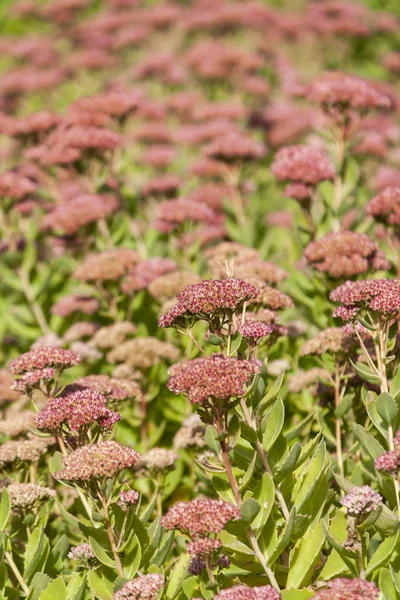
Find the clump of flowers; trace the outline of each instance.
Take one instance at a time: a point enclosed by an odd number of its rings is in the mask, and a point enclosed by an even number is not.
[[[17,483],[8,485],[7,490],[10,496],[13,508],[26,511],[26,510],[30,510],[42,503],[56,497],[56,492],[52,489],[31,483]]]
[[[192,537],[199,536],[206,536],[220,533],[228,522],[240,519],[241,515],[239,509],[233,505],[221,500],[214,500],[207,498],[198,498],[189,502],[180,502],[171,507],[161,520],[161,525],[167,529],[176,529]]]
[[[174,468],[174,466],[179,457],[175,451],[163,448],[154,448],[142,456],[136,466],[136,469],[144,473],[156,474],[158,472],[164,472]]]
[[[231,588],[222,590],[213,598],[216,600],[280,600],[282,595],[270,585],[254,587],[249,587],[245,585],[238,585]]]
[[[40,371],[49,368],[62,372],[63,370],[80,364],[80,357],[73,351],[51,346],[46,346],[37,348],[21,355],[10,363],[9,368],[10,372],[16,375],[22,375],[28,372]]]
[[[139,493],[134,490],[128,490],[126,491],[122,491],[119,495],[116,503],[120,508],[126,512],[132,507],[136,505],[139,499]]]
[[[333,316],[337,316],[346,321],[354,320],[360,311],[364,309],[377,313],[382,316],[385,320],[389,320],[395,316],[400,312],[400,302],[399,297],[400,283],[400,279],[376,279],[353,282],[347,281],[332,291],[330,295],[330,299],[335,302],[341,302],[343,306],[339,307],[334,311]]]
[[[378,600],[380,594],[378,588],[375,583],[359,579],[352,579],[338,578],[328,583],[327,588],[318,591],[314,597],[317,600]]]
[[[390,264],[378,246],[376,242],[370,239],[367,235],[349,231],[336,232],[332,232],[319,239],[312,242],[306,247],[304,254],[307,261],[312,267],[334,279],[345,277],[350,277],[364,273],[370,270],[382,270],[390,268]]]
[[[136,579],[129,581],[118,591],[113,594],[112,600],[156,600],[160,591],[164,585],[164,580],[162,575],[156,574],[149,574],[147,575],[139,575]]]
[[[33,439],[31,440],[11,440],[6,442],[0,446],[0,465],[2,469],[18,466],[25,463],[30,463],[38,461],[48,448],[48,441],[41,439]]]
[[[92,480],[96,480],[102,482],[117,475],[126,468],[135,466],[141,456],[134,450],[124,446],[114,441],[105,441],[79,448],[64,458],[62,470],[53,474],[55,478],[61,480],[74,482],[78,484],[83,484]]]
[[[351,489],[351,490],[345,497],[341,499],[341,504],[346,507],[349,515],[363,518],[378,507],[382,502],[382,496],[367,485],[363,486],[357,486]]]
[[[118,248],[118,249],[106,251],[98,254],[88,255],[80,266],[75,270],[74,277],[82,281],[98,281],[102,282],[119,279],[133,269],[139,260],[138,254],[133,250],[125,248]]]
[[[96,559],[94,552],[89,543],[84,543],[77,546],[72,547],[68,554],[68,558],[77,562],[81,567],[89,568],[95,563]]]

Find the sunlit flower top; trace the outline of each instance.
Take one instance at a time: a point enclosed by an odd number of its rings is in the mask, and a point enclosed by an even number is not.
[[[221,500],[215,500],[207,498],[198,498],[188,502],[179,502],[170,508],[161,520],[161,525],[167,529],[177,529],[191,536],[207,536],[211,534],[218,534],[230,520],[237,520],[241,518],[240,510],[235,506]]]
[[[282,595],[270,585],[254,587],[249,587],[245,585],[238,585],[231,588],[221,590],[214,598],[214,600],[280,600]]]
[[[384,279],[357,281],[356,282],[348,281],[332,291],[330,295],[330,299],[335,302],[340,302],[345,306],[341,306],[334,311],[333,315],[341,318],[346,321],[353,320],[362,308],[379,313],[389,319],[400,313],[400,279],[395,279]]]
[[[379,90],[369,81],[356,76],[338,72],[329,72],[324,74],[313,82],[310,87],[309,97],[327,108],[334,107],[350,108],[358,110],[375,109],[390,109],[393,105],[388,95]]]
[[[21,374],[32,371],[41,370],[50,367],[60,371],[80,364],[80,358],[75,352],[57,347],[51,346],[44,346],[37,348],[19,356],[10,363],[9,368],[10,372],[14,374]]]
[[[380,594],[377,585],[373,582],[357,579],[350,579],[340,578],[329,582],[326,588],[317,592],[313,600],[378,600]]]
[[[375,510],[382,502],[382,498],[380,495],[367,485],[359,486],[353,487],[347,495],[340,501],[342,505],[346,507],[349,514],[354,516],[365,515]]]
[[[318,147],[302,145],[292,145],[280,149],[275,156],[274,161],[271,167],[273,173],[279,180],[286,180],[313,186],[324,180],[332,179],[335,175],[335,170],[330,160],[325,151]]]
[[[159,574],[149,574],[147,575],[139,575],[136,579],[129,581],[118,591],[113,594],[112,600],[156,600],[159,592],[162,588],[164,584],[163,576]]]

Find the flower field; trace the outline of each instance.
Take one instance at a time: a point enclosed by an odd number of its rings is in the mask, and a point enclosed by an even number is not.
[[[2,0],[0,12],[0,600],[400,600],[400,4],[392,0]]]

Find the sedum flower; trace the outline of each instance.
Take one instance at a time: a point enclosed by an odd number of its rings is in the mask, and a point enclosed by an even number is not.
[[[346,507],[349,515],[354,516],[365,516],[369,513],[374,511],[382,502],[382,498],[380,495],[367,485],[362,486],[357,486],[351,489],[349,493],[340,501],[342,505]]]
[[[179,502],[170,508],[167,513],[163,516],[160,522],[163,527],[169,530],[176,529],[193,537],[198,536],[207,536],[220,533],[229,521],[241,519],[241,515],[239,509],[235,506],[221,500],[215,500],[207,498],[198,498],[188,502]]]
[[[128,447],[122,445],[114,441],[105,441],[79,448],[64,458],[62,470],[53,474],[55,479],[81,483],[88,482],[94,479],[100,481],[113,477],[126,468],[135,466],[141,456],[136,451]]]
[[[12,384],[12,389],[13,389],[23,394],[30,395],[34,389],[40,388],[42,382],[49,382],[54,378],[55,374],[55,369],[50,367],[42,369],[38,369],[26,372],[18,379]]]
[[[174,468],[175,463],[179,458],[178,454],[173,450],[162,448],[153,448],[141,457],[136,466],[136,469],[140,471],[149,472],[154,474],[158,472],[170,470]]]
[[[184,421],[181,428],[176,432],[173,442],[174,448],[178,449],[185,448],[185,449],[192,448],[199,449],[203,448],[207,445],[205,439],[205,427],[200,418],[197,414],[193,414]]]
[[[245,585],[238,585],[231,588],[221,590],[214,598],[214,600],[280,600],[282,595],[269,585],[256,587],[249,587]]]
[[[98,300],[96,298],[89,296],[72,294],[63,297],[53,305],[51,309],[52,313],[63,317],[67,317],[71,314],[78,312],[88,315],[94,314],[98,309],[100,305]]]
[[[375,583],[359,579],[351,579],[339,578],[329,582],[328,583],[326,588],[317,592],[315,596],[315,600],[377,600],[380,596],[379,590]]]
[[[17,509],[26,510],[30,510],[39,504],[48,500],[56,496],[56,492],[50,488],[30,483],[16,483],[10,485],[6,488],[10,496],[12,507]]]
[[[176,394],[185,393],[194,404],[205,404],[209,398],[226,401],[244,395],[246,391],[245,386],[251,381],[252,377],[261,371],[262,363],[258,361],[239,360],[235,358],[225,358],[219,355],[190,362],[188,366],[171,377],[167,385],[170,390]]]
[[[378,471],[382,471],[390,473],[397,473],[400,466],[400,457],[398,451],[387,451],[375,460],[375,467]]]
[[[156,600],[160,591],[164,585],[164,580],[162,575],[158,574],[150,574],[146,575],[141,575],[125,584],[121,589],[113,594],[112,600]]]
[[[126,338],[131,337],[136,333],[136,327],[133,323],[125,321],[119,321],[111,325],[102,327],[96,331],[91,341],[100,349],[105,349],[114,348],[126,340]]]
[[[371,199],[366,208],[366,213],[377,221],[389,226],[400,227],[400,187],[386,187],[376,196]]]
[[[123,362],[138,369],[145,370],[163,361],[176,361],[179,357],[179,350],[169,342],[162,341],[155,337],[138,337],[134,339],[127,340],[114,348],[107,354],[107,360],[112,363],[119,362]]]
[[[358,281],[354,282],[348,281],[333,290],[330,295],[330,299],[335,302],[340,302],[345,306],[341,306],[334,311],[333,315],[348,321],[353,320],[362,308],[379,313],[389,319],[394,318],[400,311],[400,279],[395,279],[382,279]]]
[[[23,462],[34,462],[39,460],[42,455],[46,452],[49,443],[43,439],[33,439],[31,440],[11,440],[6,442],[0,446],[0,468],[5,468]]]
[[[116,404],[130,398],[139,400],[143,397],[143,393],[138,383],[134,380],[112,377],[105,375],[89,375],[87,376],[76,380],[72,386],[68,386],[65,391],[77,389],[82,389],[91,390],[105,396],[110,404]]]
[[[303,145],[293,145],[281,148],[277,153],[271,168],[274,175],[280,180],[286,180],[307,186],[314,186],[322,181],[333,179],[335,175],[335,169],[325,151],[318,147]]]
[[[222,542],[217,539],[205,537],[197,537],[191,541],[187,545],[187,550],[190,555],[195,556],[202,558],[212,555],[219,550],[222,546]]]
[[[68,554],[68,558],[77,562],[79,566],[82,566],[88,568],[96,561],[96,557],[92,548],[89,543],[84,543],[77,546],[72,547]]]
[[[123,511],[128,512],[129,508],[137,504],[139,497],[139,493],[136,491],[131,489],[129,490],[120,492],[116,503]]]
[[[97,254],[88,255],[74,273],[74,277],[82,281],[95,281],[102,282],[114,280],[118,280],[132,270],[139,261],[139,257],[136,251],[126,248],[117,248],[117,249],[105,251]]]
[[[30,371],[42,370],[50,367],[60,371],[77,365],[81,362],[78,355],[72,351],[52,346],[44,346],[38,347],[26,353],[21,355],[10,363],[9,368],[10,372],[14,374],[20,375]]]
[[[273,331],[272,327],[262,322],[258,322],[254,321],[245,323],[238,328],[238,331],[249,345],[255,345],[263,338],[267,337]]]

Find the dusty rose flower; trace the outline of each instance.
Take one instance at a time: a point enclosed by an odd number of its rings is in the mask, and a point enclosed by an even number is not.
[[[156,169],[162,169],[168,167],[176,158],[176,150],[172,146],[157,144],[159,145],[153,145],[145,150],[143,152],[138,158],[138,162],[143,165]]]
[[[315,367],[306,371],[300,370],[295,373],[289,377],[289,391],[293,393],[298,393],[305,389],[310,389],[311,393],[316,393],[318,388],[318,384],[320,379],[329,379],[330,374],[328,370],[319,367]]]
[[[165,143],[172,142],[174,137],[172,133],[165,123],[158,121],[142,124],[134,133],[134,139],[146,143]]]
[[[61,128],[50,135],[46,142],[48,144],[55,144],[59,143],[60,146],[75,148],[84,152],[91,151],[101,153],[114,150],[122,144],[122,138],[115,132],[107,129],[91,126],[84,127],[76,125],[74,126]]]
[[[190,555],[198,556],[202,558],[209,556],[213,554],[219,550],[222,546],[222,542],[220,540],[211,538],[203,537],[196,537],[187,544],[187,550]]]
[[[244,585],[238,585],[231,588],[221,590],[218,595],[215,596],[215,600],[280,600],[282,595],[278,592],[270,585],[255,587],[252,588]]]
[[[78,99],[72,106],[72,110],[76,110],[78,112],[98,112],[103,113],[117,119],[125,118],[137,108],[143,97],[140,92],[133,92],[112,91],[102,94]]]
[[[140,457],[136,451],[128,447],[123,446],[115,441],[105,441],[79,448],[64,458],[62,470],[54,474],[55,479],[63,480],[78,483],[83,483],[94,479],[102,481],[115,476],[120,472],[126,468],[135,466]]]
[[[87,389],[61,395],[50,399],[45,408],[40,411],[35,420],[38,429],[50,432],[61,432],[64,426],[73,431],[81,433],[87,431],[91,425],[97,422],[102,431],[107,431],[111,430],[113,426],[121,417],[119,414],[112,411],[106,406],[107,402],[106,398],[97,392]]]
[[[241,518],[240,510],[235,506],[221,500],[214,500],[207,498],[198,498],[188,502],[179,502],[170,508],[166,514],[161,519],[160,524],[167,529],[177,529],[184,533],[191,536],[207,536],[220,533],[228,522],[237,520]]]
[[[0,446],[0,462],[1,468],[12,466],[20,462],[35,462],[39,460],[42,455],[46,452],[48,445],[47,441],[42,439],[33,439],[31,440],[11,440],[6,442]]]
[[[81,295],[72,294],[63,297],[53,305],[51,309],[52,313],[56,314],[63,317],[68,317],[71,313],[80,312],[89,315],[94,314],[98,309],[100,305],[98,300],[94,297]]]
[[[390,226],[400,227],[400,187],[389,187],[384,189],[378,195],[371,199],[366,208],[367,214],[376,220]]]
[[[153,448],[141,457],[135,468],[140,471],[154,473],[162,471],[166,471],[174,467],[175,463],[179,458],[178,454],[173,450],[162,448]]]
[[[136,251],[126,248],[116,248],[118,249],[105,251],[97,254],[88,255],[74,273],[74,277],[82,281],[106,281],[117,280],[130,271],[135,267],[139,260],[139,256]]]
[[[396,451],[387,451],[375,460],[375,467],[378,471],[382,471],[390,473],[396,473],[400,466],[400,457]]]
[[[158,277],[150,282],[148,286],[148,291],[154,298],[160,302],[164,302],[173,298],[190,285],[200,282],[200,278],[197,274],[187,271],[175,271]]]
[[[374,181],[374,188],[378,190],[382,190],[388,187],[400,187],[400,171],[391,167],[383,166],[378,171]]]
[[[164,360],[169,361],[173,361],[177,360],[179,356],[179,352],[177,348],[168,342],[162,341],[154,337],[139,337],[134,339],[128,340],[117,346],[108,353],[107,360],[112,363],[117,362],[123,362],[133,367],[143,370],[147,369]]]
[[[72,386],[68,386],[65,391],[80,389],[85,389],[94,391],[106,397],[110,404],[117,404],[127,399],[141,399],[143,395],[142,391],[138,383],[130,379],[119,378],[106,375],[90,375],[76,380]]]
[[[232,123],[229,119],[217,118],[198,123],[192,123],[185,125],[178,129],[175,135],[175,138],[177,142],[197,148],[199,146],[230,134],[231,133],[240,133],[240,131],[236,124]],[[226,171],[226,166],[224,166],[224,171]],[[209,161],[213,159],[205,159]]]
[[[362,111],[370,109],[388,109],[392,108],[392,101],[388,95],[380,91],[369,81],[356,76],[338,72],[328,72],[317,79],[311,84],[309,94],[310,98],[322,105],[329,112],[336,109],[342,110],[348,108]]]
[[[44,110],[29,115],[16,121],[15,127],[14,136],[24,138],[37,134],[37,135],[49,132],[62,122],[62,118],[57,114]]]
[[[310,243],[304,251],[304,255],[308,263],[319,271],[327,274],[333,278],[349,277],[363,273],[371,269],[378,270],[390,268],[390,264],[378,246],[376,242],[370,239],[367,235],[350,231],[337,232],[329,233],[323,237]]]
[[[235,102],[231,100],[226,102],[206,102],[195,107],[194,119],[198,121],[207,121],[213,119],[225,119],[233,121],[237,121],[243,119],[246,115],[246,107],[240,102]]]
[[[193,164],[191,168],[191,173],[196,176],[202,178],[214,179],[218,179],[225,176],[227,170],[227,166],[222,162],[205,157],[199,157]]]
[[[12,384],[12,388],[17,391],[23,394],[30,395],[33,391],[33,390],[41,387],[42,382],[46,383],[54,379],[55,373],[55,368],[47,367],[43,369],[37,369],[30,371],[25,372],[23,375]]]
[[[385,67],[386,68],[394,73],[399,73],[400,71],[400,52],[393,52],[389,54],[388,54],[384,57],[382,62]]]
[[[96,331],[92,339],[93,343],[99,348],[104,349],[112,348],[117,346],[123,342],[129,337],[135,336],[136,331],[136,327],[133,323],[125,321],[120,321],[108,326],[102,327]]]
[[[75,561],[80,565],[86,567],[90,567],[91,563],[95,562],[96,557],[92,548],[89,543],[84,543],[77,546],[72,547],[68,554],[68,558]]]
[[[190,362],[186,367],[170,378],[168,388],[175,394],[186,393],[193,404],[207,404],[209,398],[224,401],[228,401],[234,398],[243,396],[246,391],[245,387],[256,374],[260,372],[262,365],[260,361],[249,361],[232,358],[224,358],[218,354],[211,357]]]
[[[139,497],[139,493],[134,490],[130,489],[130,490],[120,492],[116,504],[126,512],[131,507],[137,504]]]
[[[258,286],[259,292],[258,296],[250,301],[249,302],[249,306],[260,305],[273,310],[271,311],[292,307],[293,303],[292,299],[286,294],[272,287],[267,285],[257,277],[248,277],[247,280],[251,283]]]
[[[20,375],[29,371],[41,370],[50,367],[60,371],[77,365],[81,362],[78,355],[70,350],[66,350],[61,348],[50,346],[45,346],[36,348],[20,356],[12,361],[8,367],[11,373]]]
[[[359,345],[355,332],[347,329],[347,327],[331,327],[320,332],[311,339],[305,342],[301,349],[301,356],[314,355],[320,355],[325,353],[342,354],[348,354]],[[364,336],[364,332],[359,332],[363,334]]]
[[[173,442],[174,448],[178,449],[185,448],[196,448],[200,449],[206,447],[205,434],[205,427],[200,418],[197,414],[193,414],[184,421],[181,427],[175,435]]]
[[[45,230],[50,230],[57,233],[72,235],[78,232],[81,228],[115,213],[119,205],[118,199],[111,195],[82,194],[70,201],[56,206],[42,219],[41,228]]]
[[[17,172],[11,171],[7,171],[0,174],[0,192],[1,196],[11,198],[16,200],[20,200],[33,193],[37,190],[37,184],[29,178]]]
[[[356,516],[364,516],[373,511],[382,503],[382,497],[370,487],[366,485],[360,486],[353,487],[347,495],[340,501],[342,505],[346,507],[349,515]]]
[[[216,139],[204,148],[205,156],[228,162],[235,161],[246,161],[263,159],[267,152],[264,145],[252,139],[245,134],[238,132],[237,133],[232,131]]]
[[[164,174],[156,177],[151,180],[141,188],[141,195],[144,197],[153,196],[151,195],[160,196],[171,196],[177,193],[182,183],[180,178],[178,176],[170,174]]]
[[[178,241],[179,246],[184,249],[191,248],[194,244],[200,248],[208,246],[214,242],[219,242],[227,237],[228,234],[225,225],[218,222],[214,224],[203,224],[198,226],[187,232],[182,234]],[[223,218],[220,214],[219,218]]]
[[[197,188],[187,196],[188,199],[194,202],[205,204],[213,210],[218,211],[223,210],[224,201],[228,201],[232,199],[236,192],[233,186],[223,183],[208,182]]]
[[[378,588],[375,583],[357,579],[335,579],[327,583],[327,588],[324,589],[317,592],[315,596],[315,600],[378,600],[380,593]]]
[[[273,331],[272,327],[262,322],[252,322],[248,323],[245,323],[238,328],[238,331],[243,337],[249,345],[255,345],[263,338],[267,337]]]
[[[72,342],[86,338],[90,338],[94,335],[97,330],[97,324],[90,322],[81,321],[74,324],[65,331],[63,338],[66,342]]]
[[[190,286],[178,294],[177,299],[177,304],[165,315],[161,316],[158,323],[160,327],[170,327],[182,321],[185,317],[198,320],[201,319],[208,321],[220,315],[230,314],[241,308],[245,302],[258,297],[259,291],[256,287],[242,280],[234,278],[229,278],[222,280],[206,280],[194,285]]]
[[[158,574],[150,574],[146,575],[141,575],[125,584],[121,589],[113,594],[112,600],[156,600],[160,591],[164,585],[164,580],[162,575]]]
[[[313,127],[317,127],[319,119],[316,111],[312,108],[300,107],[295,103],[283,102],[280,98],[279,102],[273,102],[260,112],[256,112],[251,116],[251,120],[254,124],[267,130],[267,139],[270,144],[275,147],[290,143],[296,140]]]
[[[195,73],[202,78],[213,80],[226,79],[237,74],[256,71],[262,64],[262,58],[237,46],[229,45],[223,41],[216,39],[204,39],[194,44],[187,53],[186,58],[188,64]]]
[[[19,410],[13,410],[8,412],[7,412],[4,419],[0,420],[0,433],[9,437],[18,437],[23,433],[27,433],[34,425],[34,415],[31,411]]]
[[[47,501],[56,496],[56,491],[49,488],[30,483],[16,483],[8,486],[7,490],[10,496],[12,507],[21,510],[30,510],[39,504]]]
[[[133,270],[122,283],[122,290],[126,293],[134,291],[138,291],[142,289],[146,289],[151,282],[161,276],[176,271],[178,267],[175,261],[169,258],[153,257],[139,262]]]
[[[212,223],[218,222],[219,218],[217,214],[210,208],[204,204],[182,198],[178,198],[165,201],[158,205],[156,212],[156,217],[153,226],[161,231],[169,232],[173,230],[183,223],[190,221]]]
[[[277,153],[271,168],[275,176],[281,180],[286,180],[311,186],[315,186],[322,181],[332,179],[335,175],[335,170],[330,160],[325,151],[318,147],[301,145],[289,146],[281,148]]]
[[[348,281],[332,291],[330,295],[330,299],[335,302],[340,302],[344,305],[335,310],[334,316],[338,316],[346,320],[350,320],[354,318],[362,308],[366,308],[376,312],[380,313],[390,319],[400,312],[400,279],[378,279],[376,280],[367,280],[354,282]]]

